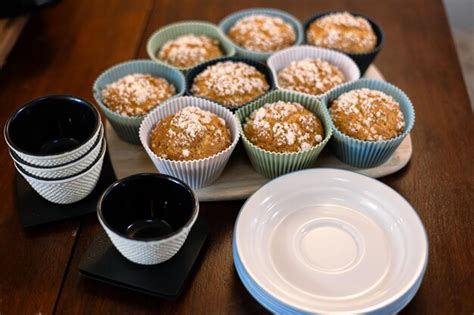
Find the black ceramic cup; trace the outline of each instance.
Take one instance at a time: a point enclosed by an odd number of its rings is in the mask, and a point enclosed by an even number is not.
[[[199,210],[199,203],[193,191],[182,181],[173,177],[161,174],[143,173],[124,178],[112,184],[103,194],[98,203],[98,219],[114,245],[123,256],[135,263],[150,265],[159,263],[169,259],[181,248],[189,232],[197,218]]]
[[[86,101],[75,96],[59,95],[41,97],[31,101],[19,109],[10,117],[5,126],[4,131],[5,138],[10,148],[23,159],[36,156],[40,157],[55,156],[79,149],[81,146],[95,143],[95,137],[98,133],[100,126],[100,117],[98,112],[93,105]]]

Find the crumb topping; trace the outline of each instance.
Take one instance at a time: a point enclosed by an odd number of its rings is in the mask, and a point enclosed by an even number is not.
[[[294,44],[296,40],[296,36],[295,31],[292,26],[281,18],[267,15],[251,15],[238,20],[230,29],[228,33],[230,39],[243,48],[254,51],[267,52],[277,51],[290,46]]]
[[[399,104],[393,97],[380,91],[363,88],[364,89],[353,90],[343,94],[333,101],[329,110],[335,125],[340,131],[352,137],[362,140],[374,141],[381,140],[387,140],[398,136],[402,133],[405,126],[405,120]]]
[[[215,114],[197,107],[191,106],[185,108],[180,111],[161,120],[152,130],[150,144],[152,151],[161,157],[173,160],[192,160],[204,158],[215,154],[227,148],[231,143],[231,139],[230,130],[227,128],[225,120]]]
[[[242,62],[237,62],[228,61],[217,63],[208,67],[194,78],[193,84],[190,91],[195,95],[205,97],[229,107],[235,107],[248,102],[265,93],[270,87],[266,80],[265,75],[252,66]]]
[[[177,37],[177,38],[166,42],[159,51],[157,57],[161,60],[173,66],[182,67],[190,67],[205,61],[223,56],[223,54],[218,41],[205,35],[200,35],[190,34]]]
[[[324,133],[322,125],[319,119],[312,113],[300,104],[280,101],[273,103],[268,103],[252,112],[244,125],[244,130],[247,137],[254,144],[266,150],[274,152],[296,152],[308,150],[322,141],[324,137]]]
[[[105,105],[113,111],[125,116],[137,116],[144,115],[157,105],[176,94],[175,87],[165,79],[160,77],[156,77],[146,74],[141,74],[137,73],[128,75],[106,86],[102,91],[102,99]]]
[[[286,89],[313,95],[319,95],[324,93],[338,85],[345,83],[346,79],[343,73],[335,66],[319,58],[315,59],[308,58],[297,61],[293,61],[279,72],[277,76],[279,85],[284,89]]]
[[[340,13],[333,13],[317,19],[309,26],[307,33],[308,42],[312,45],[329,48],[351,53],[361,53],[368,52],[376,47],[377,38],[369,22],[364,17],[357,17],[348,12],[342,12]]]

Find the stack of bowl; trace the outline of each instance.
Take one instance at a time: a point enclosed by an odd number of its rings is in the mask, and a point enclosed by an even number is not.
[[[96,185],[100,176],[106,149],[106,145],[103,128],[99,114],[95,107],[86,101],[76,97],[59,95],[38,98],[28,103],[16,111],[8,120],[4,129],[4,135],[9,148],[10,154],[17,170],[33,188],[38,193],[50,202],[61,204],[67,204],[77,202],[90,194]]]

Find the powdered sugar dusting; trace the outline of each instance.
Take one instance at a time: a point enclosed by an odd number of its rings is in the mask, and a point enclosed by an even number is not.
[[[346,81],[344,74],[335,66],[324,60],[317,58],[315,59],[308,58],[296,61],[293,61],[279,72],[277,76],[279,85],[284,89],[296,91],[314,95],[319,95],[326,92],[334,87],[343,83]]]
[[[290,46],[294,44],[296,40],[296,36],[295,31],[292,26],[281,18],[268,15],[262,15],[258,14],[245,17],[237,21],[230,29],[228,35],[235,43],[242,47],[252,51],[269,52],[279,50]]]

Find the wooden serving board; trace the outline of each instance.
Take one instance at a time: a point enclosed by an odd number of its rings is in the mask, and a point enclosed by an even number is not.
[[[195,190],[200,201],[240,200],[245,199],[270,180],[257,173],[253,168],[248,158],[242,145],[239,143],[232,155],[223,173],[219,179],[210,186]],[[118,179],[134,174],[146,172],[157,172],[152,162],[141,145],[135,145],[127,143],[121,140],[114,131],[108,120],[105,125],[109,153],[115,174]],[[337,159],[332,153],[330,149],[323,150],[313,167],[321,167],[345,169],[376,178],[391,174],[398,171],[406,165],[411,157],[412,151],[412,147],[410,135],[408,135],[388,161],[378,167],[367,169],[358,169],[344,163]],[[368,70],[365,76],[367,78],[383,80],[383,77],[376,67],[372,65]]]

